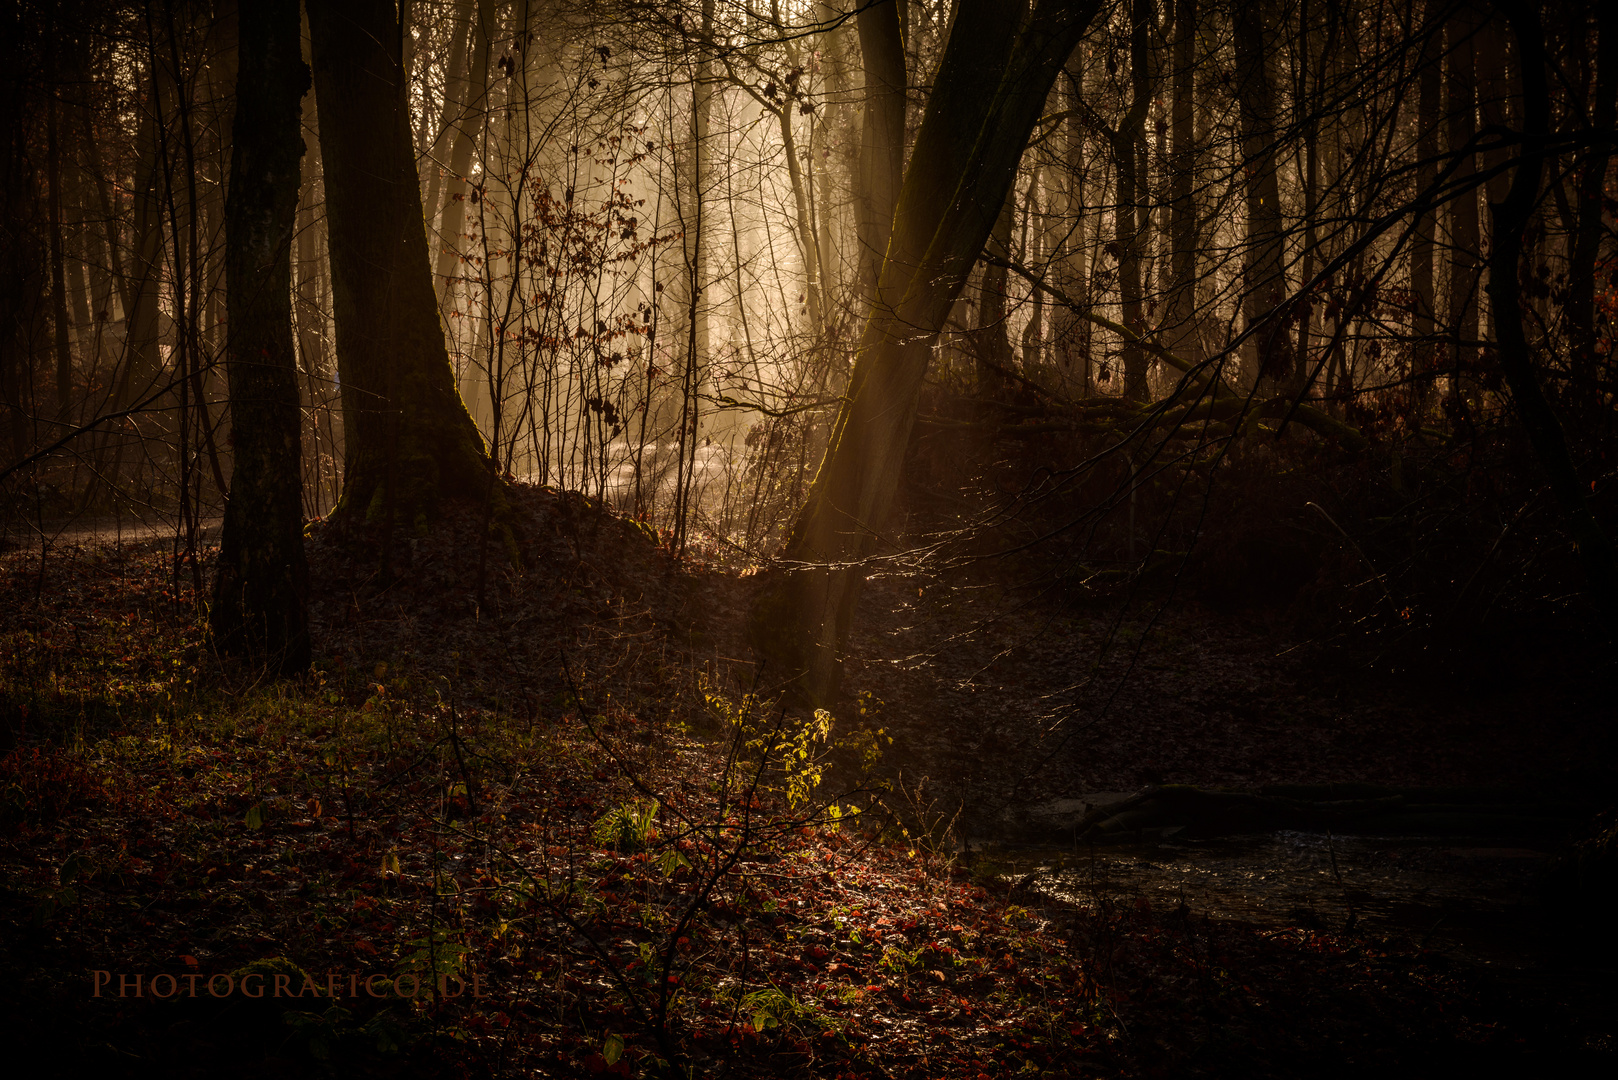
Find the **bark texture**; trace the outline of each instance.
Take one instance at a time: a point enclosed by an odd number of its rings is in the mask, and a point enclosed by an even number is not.
[[[301,57],[298,0],[264,0],[242,6],[237,102],[238,114],[226,211],[227,365],[232,407],[235,467],[226,508],[210,620],[217,643],[224,652],[259,657],[284,675],[303,671],[311,661],[307,614],[308,583],[302,536],[301,423],[291,300],[291,260],[303,143],[300,132],[301,99],[309,87],[309,72]]]
[[[905,58],[897,4],[864,6],[857,15],[866,97],[863,110],[857,193],[860,284],[866,297],[874,295],[891,234],[893,211],[904,176]]]
[[[1287,286],[1283,264],[1283,229],[1275,148],[1276,106],[1269,53],[1274,42],[1277,19],[1268,0],[1236,4],[1233,18],[1246,205],[1246,237],[1243,250],[1243,317],[1248,329],[1262,324],[1283,298]],[[1292,362],[1287,336],[1279,326],[1267,326],[1254,334],[1254,378],[1280,378],[1290,372]]]
[[[435,298],[401,64],[401,30],[393,4],[383,0],[322,0],[308,4],[320,142],[324,169],[337,353],[346,438],[346,483],[336,517],[422,524],[448,495],[482,496],[490,488],[492,463],[484,443],[457,392]]]

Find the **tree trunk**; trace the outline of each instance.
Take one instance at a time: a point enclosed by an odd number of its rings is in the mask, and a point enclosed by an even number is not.
[[[336,514],[343,517],[423,523],[445,495],[483,493],[491,482],[491,462],[483,441],[458,395],[437,311],[400,63],[400,28],[389,0],[321,1],[308,7],[325,185],[335,324],[346,443],[346,486]]]
[[[1111,137],[1117,180],[1117,203],[1114,216],[1119,290],[1123,324],[1139,335],[1145,332],[1142,278],[1142,252],[1146,226],[1146,210],[1142,203],[1141,147],[1144,143],[1144,121],[1151,103],[1151,77],[1147,39],[1151,24],[1151,0],[1131,0],[1130,49],[1131,105]],[[1149,399],[1147,356],[1136,342],[1125,341],[1122,354],[1124,373],[1123,397],[1135,402]]]
[[[1493,12],[1484,11],[1479,14],[1479,29],[1476,40],[1474,87],[1477,98],[1477,116],[1480,133],[1502,132],[1510,128],[1509,98],[1520,95],[1520,89],[1507,73],[1506,44],[1507,27],[1502,19],[1493,17]],[[1513,149],[1502,147],[1479,154],[1479,167],[1486,173],[1493,173],[1485,183],[1483,204],[1489,215],[1487,230],[1492,238],[1494,208],[1506,198],[1511,183],[1510,174],[1498,168],[1510,160]],[[1492,305],[1484,308],[1480,317],[1487,316],[1479,339],[1497,338],[1494,322],[1495,316]],[[1481,275],[1484,258],[1480,245],[1479,263]],[[1479,384],[1474,387],[1474,393],[1481,395],[1483,387]]]
[[[130,406],[154,390],[161,373],[158,349],[158,299],[161,271],[162,218],[157,189],[159,173],[159,141],[155,125],[161,122],[161,105],[154,94],[150,103],[152,113],[143,117],[137,140],[139,155],[132,194],[134,215],[132,253],[124,290],[126,339],[119,404],[122,409]]]
[[[1543,170],[1544,145],[1550,134],[1550,99],[1547,84],[1543,33],[1536,5],[1529,0],[1515,0],[1503,7],[1517,39],[1522,73],[1523,127],[1523,156],[1504,199],[1494,206],[1488,288],[1494,317],[1500,363],[1517,411],[1545,471],[1584,566],[1592,601],[1610,631],[1618,631],[1618,555],[1590,509],[1586,488],[1572,461],[1561,424],[1544,395],[1532,363],[1522,318],[1519,277],[1524,231],[1534,210]]]
[[[987,401],[998,398],[1006,380],[1003,372],[1010,368],[1012,355],[1006,320],[1008,312],[1008,270],[997,262],[983,266],[979,289],[978,325],[976,331],[976,394]],[[997,260],[1009,259],[1015,214],[1016,190],[1013,182],[990,234],[987,250]]]
[[[1063,96],[1063,107],[1070,114],[1064,124],[1063,151],[1064,236],[1055,259],[1057,282],[1064,292],[1087,309],[1089,304],[1084,218],[1085,182],[1085,126],[1080,109],[1083,71],[1081,65],[1069,63],[1066,74],[1067,89]],[[1059,368],[1066,379],[1078,378],[1081,398],[1089,396],[1091,324],[1075,315],[1063,305],[1052,312],[1053,334]]]
[[[905,178],[873,309],[866,322],[847,393],[809,497],[797,518],[783,555],[791,570],[767,583],[753,606],[750,629],[753,641],[777,677],[793,681],[798,692],[815,702],[829,702],[838,692],[840,658],[863,580],[863,566],[885,527],[916,412],[917,398],[935,341],[1012,187],[1024,147],[1056,76],[1100,4],[1043,0],[1026,21],[1024,4],[989,0],[961,0]]]
[[[466,179],[470,169],[478,126],[484,122],[488,89],[488,69],[491,38],[496,26],[497,6],[492,0],[479,0],[477,21],[467,45],[470,58],[470,69],[466,89],[466,98],[457,127],[444,187],[445,197],[439,225],[439,250],[433,282],[437,296],[441,299],[451,295],[460,276],[460,252],[469,186]]]
[[[56,96],[54,87],[47,87],[47,147],[48,219],[47,223],[51,282],[51,310],[56,370],[56,417],[59,424],[66,425],[71,421],[72,367],[63,244],[62,182]]]
[[[10,124],[0,140],[0,405],[4,405],[9,465],[26,457],[34,440],[30,416],[34,376],[28,331],[42,279],[37,231],[38,209],[34,193],[38,162],[30,159],[32,149],[25,124]],[[0,102],[11,116],[25,115],[30,107],[28,97],[34,88],[32,79],[20,76],[30,68],[22,36],[0,34]]]
[[[1426,394],[1437,359],[1434,337],[1436,329],[1436,298],[1434,278],[1435,216],[1430,209],[1420,214],[1415,223],[1411,248],[1411,289],[1413,296],[1413,329],[1416,340],[1411,351],[1410,383],[1411,415],[1417,429],[1422,425],[1426,410]],[[1442,32],[1438,23],[1430,18],[1425,28],[1418,80],[1416,191],[1425,191],[1431,188],[1438,176],[1440,144],[1440,98],[1442,86]],[[1435,11],[1438,4],[1429,3],[1429,12]]]
[[[1295,114],[1301,116],[1305,132],[1305,159],[1302,171],[1304,244],[1301,279],[1305,286],[1315,277],[1320,257],[1318,232],[1316,227],[1319,189],[1319,115],[1322,95],[1317,91],[1323,81],[1311,66],[1311,59],[1317,59],[1323,66],[1331,45],[1329,26],[1327,43],[1322,46],[1318,58],[1313,55],[1313,38],[1318,32],[1311,29],[1312,5],[1306,0],[1300,11],[1299,47],[1294,52],[1297,63]],[[1300,313],[1300,322],[1294,354],[1296,358],[1286,392],[1295,397],[1304,393],[1313,327],[1313,305],[1305,300]]]
[[[789,96],[778,111],[783,150],[788,168],[789,184],[793,193],[797,224],[796,232],[805,276],[805,292],[811,332],[817,340],[821,338],[825,329],[820,246],[811,211],[809,195],[793,132],[793,116],[797,105]]]
[[[1047,166],[1035,168],[1029,187],[1025,207],[1028,242],[1022,257],[1023,265],[1052,265],[1059,233],[1053,211],[1054,178],[1052,169]],[[1043,368],[1046,362],[1047,328],[1044,291],[1034,289],[1030,301],[1030,311],[1021,336],[1021,359],[1024,370],[1032,374]]]
[[[859,174],[857,236],[859,247],[859,281],[864,298],[874,297],[893,224],[893,210],[904,178],[905,58],[897,4],[876,4],[863,7],[857,16],[865,83]]]
[[[300,416],[291,303],[291,260],[303,143],[299,127],[302,99],[311,79],[302,58],[298,0],[259,0],[241,7],[237,105],[242,123],[236,125],[226,212],[227,365],[233,421],[235,467],[226,507],[210,622],[216,640],[224,652],[253,656],[284,675],[303,671],[310,663],[307,611],[308,580],[303,547]]]
[[[1447,123],[1450,154],[1462,154],[1462,161],[1452,174],[1460,193],[1451,210],[1448,322],[1452,338],[1451,385],[1445,408],[1458,421],[1469,415],[1466,368],[1475,363],[1479,334],[1477,292],[1482,267],[1478,192],[1467,185],[1475,174],[1476,156],[1470,145],[1476,132],[1475,37],[1478,28],[1476,14],[1464,6],[1448,22]]]
[[[471,53],[476,49],[477,35],[471,28],[470,4],[462,2],[448,44],[450,60],[446,70],[444,98],[441,107],[436,138],[425,165],[427,176],[423,205],[430,234],[439,211],[439,198],[445,170],[444,154],[453,144],[452,138],[460,110],[465,108],[470,97],[467,80],[467,70]]]
[[[677,200],[682,230],[682,323],[678,331],[681,351],[681,411],[676,443],[674,527],[673,545],[680,554],[685,552],[693,491],[695,456],[700,425],[700,392],[704,378],[703,366],[711,355],[709,304],[704,296],[709,278],[707,199],[712,174],[710,133],[717,66],[712,52],[715,0],[701,0],[700,46],[692,86],[690,138],[683,153],[677,153]],[[803,240],[806,252],[815,244],[812,223],[805,223]],[[806,273],[812,273],[809,254],[805,256]]]
[[[1196,160],[1195,99],[1197,0],[1175,0],[1174,24],[1171,127],[1170,285],[1167,303],[1168,348],[1182,357],[1195,362],[1200,360],[1195,321],[1195,258],[1197,246],[1196,208],[1193,195]]]
[[[1277,18],[1269,0],[1255,0],[1235,5],[1234,30],[1243,167],[1246,174],[1246,236],[1243,249],[1243,316],[1247,330],[1260,325],[1282,300],[1286,285],[1283,263],[1283,232],[1275,154],[1275,98],[1270,71],[1269,48],[1275,37]],[[1262,326],[1251,339],[1254,379],[1284,377],[1292,367],[1287,335],[1280,326]]]
[[[300,364],[306,384],[309,446],[313,464],[313,513],[336,504],[341,494],[340,468],[341,452],[340,428],[333,424],[334,409],[328,407],[331,368],[326,349],[327,334],[325,273],[326,261],[322,259],[315,215],[317,195],[314,180],[307,168],[302,182],[297,213],[297,238],[294,324]],[[332,470],[329,488],[323,484],[325,464],[329,458]]]
[[[1599,136],[1578,174],[1576,219],[1577,223],[1569,269],[1569,292],[1566,311],[1573,341],[1572,370],[1574,393],[1589,404],[1599,401],[1596,377],[1598,335],[1595,323],[1596,266],[1603,234],[1604,191],[1612,143]],[[1612,132],[1618,125],[1618,4],[1597,5],[1599,23],[1595,78],[1597,87],[1590,121],[1597,132]]]

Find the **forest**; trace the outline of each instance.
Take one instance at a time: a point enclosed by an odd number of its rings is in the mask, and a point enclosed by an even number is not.
[[[1544,0],[16,0],[0,24],[0,708],[0,996],[16,1062],[63,1076],[1268,1077],[1609,1074],[1618,1060],[1618,548],[1618,3]]]

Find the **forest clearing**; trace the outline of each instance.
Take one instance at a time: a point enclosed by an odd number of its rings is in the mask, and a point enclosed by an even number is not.
[[[1223,1077],[1605,1075],[1618,1054],[1616,490],[1618,7],[1573,0],[794,0],[763,5],[710,0],[50,0],[3,16],[0,83],[15,121],[0,157],[0,997],[18,1062],[64,1076]]]

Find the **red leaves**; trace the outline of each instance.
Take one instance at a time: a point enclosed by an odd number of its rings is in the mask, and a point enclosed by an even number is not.
[[[53,824],[71,812],[101,798],[104,793],[103,777],[78,760],[54,746],[15,749],[0,758],[0,825],[26,824],[37,826]]]

